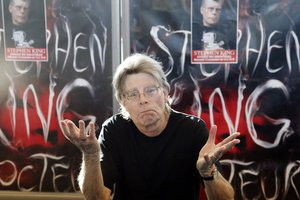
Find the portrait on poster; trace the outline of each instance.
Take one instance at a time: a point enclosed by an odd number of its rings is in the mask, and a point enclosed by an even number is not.
[[[234,0],[192,0],[191,13],[192,13],[191,20],[192,37],[191,53],[191,57],[192,63],[237,63],[238,53],[237,35],[238,13],[238,1]]]
[[[47,43],[46,38],[46,19],[45,4],[45,0],[2,0],[2,16],[4,28],[5,48],[5,60],[10,61],[47,61],[48,59]]]

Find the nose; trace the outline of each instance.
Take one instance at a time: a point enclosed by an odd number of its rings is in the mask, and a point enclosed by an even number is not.
[[[143,104],[148,102],[147,98],[144,93],[140,93],[139,96],[140,105],[141,104]]]
[[[25,13],[28,9],[29,8],[23,7],[18,8],[20,9],[20,12]]]

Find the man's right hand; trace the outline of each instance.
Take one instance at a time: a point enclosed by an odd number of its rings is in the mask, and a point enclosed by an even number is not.
[[[78,127],[70,120],[66,119],[66,120],[61,121],[61,126],[64,136],[82,151],[85,155],[89,155],[97,153],[101,152],[100,151],[100,146],[98,141],[97,140],[95,132],[95,124],[92,122],[89,123],[88,132],[88,134],[85,130],[85,123],[83,120],[79,120],[79,127]]]

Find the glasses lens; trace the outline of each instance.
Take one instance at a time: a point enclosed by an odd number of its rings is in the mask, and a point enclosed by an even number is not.
[[[155,95],[157,93],[158,87],[154,86],[152,87],[148,87],[144,89],[144,93],[145,97],[151,97]]]
[[[137,91],[131,91],[127,93],[126,97],[129,101],[133,101],[137,99],[139,96],[139,92]]]
[[[220,13],[221,11],[221,9],[220,8],[208,7],[207,9],[211,12],[215,12]]]
[[[160,87],[154,86],[150,86],[152,87],[148,87],[144,88],[143,93],[144,97],[149,98],[157,94],[157,92],[159,88]],[[140,92],[137,90],[132,90],[134,91],[129,91],[124,94],[124,97],[129,101],[134,101],[138,100],[140,96]]]

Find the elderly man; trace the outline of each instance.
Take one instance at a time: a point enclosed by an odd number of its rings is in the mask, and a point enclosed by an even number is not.
[[[42,19],[45,19],[44,13],[45,12],[41,11],[41,15],[39,19],[34,19],[30,18],[30,10],[31,0],[10,0],[9,7],[8,7],[10,15],[11,15],[9,20],[6,20],[5,27],[6,47],[19,47],[28,48],[32,47],[37,48],[46,48],[46,42],[45,21],[42,21]]]
[[[194,20],[192,26],[192,30],[193,50],[209,50],[230,49],[236,49],[236,23],[232,21],[228,20],[220,19],[224,4],[224,0],[203,0],[200,7],[199,11],[201,15],[201,21]]]
[[[61,124],[65,136],[82,151],[83,159],[81,172],[78,179],[80,187],[86,199],[109,200],[113,193],[116,200],[199,200],[199,186],[204,183],[207,199],[234,199],[234,192],[232,187],[219,171],[218,162],[222,155],[239,142],[238,137],[240,133],[233,133],[219,144],[215,144],[216,126],[212,126],[209,133],[203,120],[176,111],[170,108],[168,95],[169,91],[169,86],[162,68],[159,62],[143,54],[134,54],[126,59],[118,68],[114,76],[113,83],[117,99],[121,107],[121,112],[108,119],[103,125],[97,142],[94,123],[89,123],[89,132],[85,132],[85,123],[81,120],[78,128],[72,121],[65,119]]]

